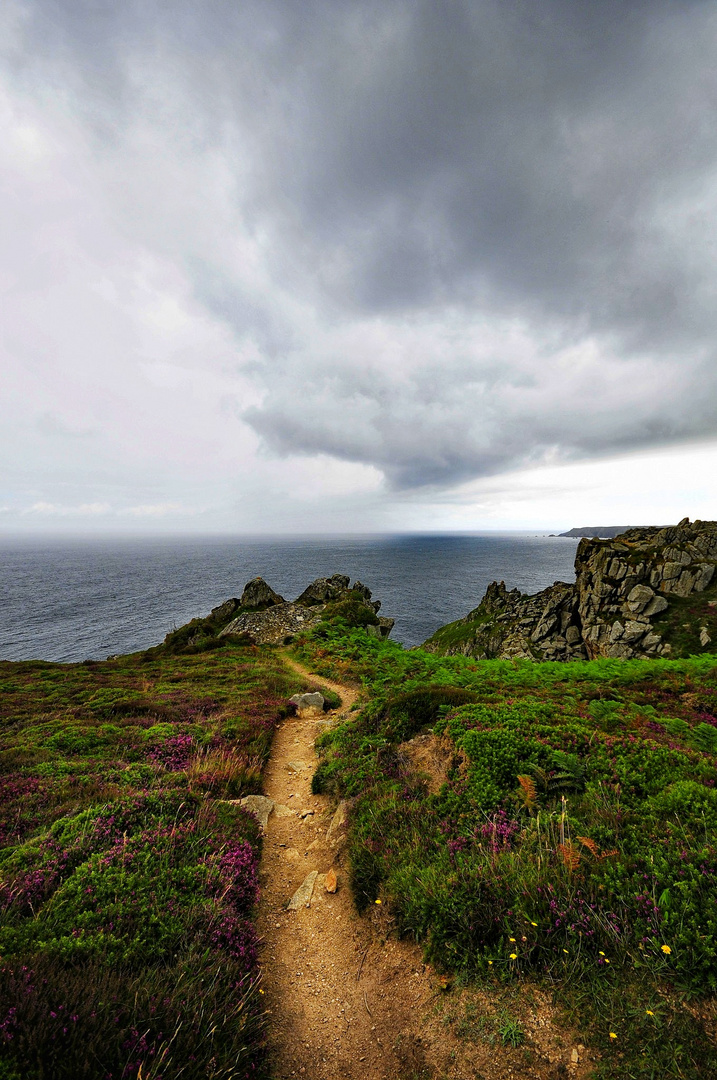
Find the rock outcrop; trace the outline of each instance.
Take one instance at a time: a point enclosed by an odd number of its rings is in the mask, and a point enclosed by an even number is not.
[[[234,635],[248,636],[255,644],[277,645],[285,643],[296,635],[328,617],[342,617],[352,625],[363,625],[369,631],[383,637],[388,636],[394,624],[393,620],[377,617],[381,601],[372,601],[370,589],[357,580],[352,587],[348,576],[334,575],[328,578],[318,578],[307,587],[294,602],[283,601],[260,577],[246,587],[242,601],[251,585],[251,596],[272,597],[270,607],[264,599],[263,610],[256,610],[257,605],[240,604],[240,608],[219,632],[219,638]],[[245,610],[248,605],[255,610]]]
[[[212,610],[209,616],[197,619],[169,633],[160,649],[173,652],[195,652],[224,645],[233,638],[255,644],[281,645],[323,620],[339,620],[345,625],[362,627],[372,636],[387,637],[393,628],[394,620],[377,616],[381,602],[371,600],[371,590],[357,580],[352,587],[348,576],[334,575],[328,578],[320,578],[311,583],[294,602],[288,602],[259,577],[247,583],[240,598],[230,598]]]
[[[576,581],[572,584],[558,582],[534,596],[506,590],[504,583],[491,582],[480,605],[464,618],[437,631],[422,647],[446,655],[460,653],[481,658],[527,658],[537,660],[575,660],[602,657],[623,658],[689,655],[717,647],[717,522],[690,522],[686,518],[675,527],[630,529],[613,539],[582,539],[575,558]]]

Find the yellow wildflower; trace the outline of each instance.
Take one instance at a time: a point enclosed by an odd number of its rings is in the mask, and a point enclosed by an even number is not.
[[[488,960],[488,965],[492,965],[493,963],[493,961],[492,960]]]
[[[513,937],[510,937],[509,940],[510,942],[514,942],[517,940]]]
[[[563,949],[563,951],[566,955],[568,952],[568,950],[567,949]]]
[[[654,1016],[654,1012],[652,1010],[646,1009],[646,1014],[650,1016]]]
[[[616,1039],[618,1038],[617,1034],[611,1031],[610,1033],[609,1031],[609,1037],[612,1039]]]
[[[611,963],[609,962],[611,961],[607,958],[605,958],[604,961],[607,964]]]
[[[531,926],[536,927],[537,927],[538,924],[535,922],[531,921]]]
[[[379,899],[376,899],[375,902],[375,904],[379,905],[383,902]]]
[[[513,960],[517,959],[517,954],[515,953],[511,953],[510,955],[510,959]]]
[[[602,951],[599,951],[599,955],[604,957],[605,955],[606,954]]]
[[[664,944],[661,946],[661,950],[664,954],[669,955],[671,954],[671,947],[668,945]]]

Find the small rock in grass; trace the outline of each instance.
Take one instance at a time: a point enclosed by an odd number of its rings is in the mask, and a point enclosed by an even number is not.
[[[274,801],[264,796],[258,795],[250,795],[244,797],[239,800],[239,805],[254,814],[257,818],[263,831],[267,831],[268,819],[275,805]]]

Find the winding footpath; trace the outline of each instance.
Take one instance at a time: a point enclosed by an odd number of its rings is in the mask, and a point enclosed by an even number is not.
[[[308,710],[283,722],[276,732],[264,783],[265,794],[277,804],[267,823],[261,874],[262,893],[258,913],[258,929],[264,942],[262,964],[271,1035],[271,1053],[277,1080],[305,1075],[313,1080],[394,1080],[418,1053],[414,1036],[406,1035],[417,1012],[434,995],[417,947],[387,939],[389,928],[380,907],[362,919],[355,912],[347,880],[347,863],[341,829],[328,832],[335,810],[328,797],[311,795],[311,780],[317,761],[313,743],[326,721],[323,714]],[[356,690],[315,676],[285,655],[285,662],[312,683],[319,682],[339,694],[343,702],[337,718],[344,718],[357,696]],[[286,904],[313,871],[318,871],[309,905],[288,911]],[[327,892],[324,876],[333,869],[338,885],[335,893]]]

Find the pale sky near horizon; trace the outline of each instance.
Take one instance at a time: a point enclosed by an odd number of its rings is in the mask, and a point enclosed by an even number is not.
[[[717,6],[695,0],[243,0],[4,0],[0,22],[0,533],[423,531],[505,529],[561,530],[575,525],[668,523],[683,517],[717,519]]]

